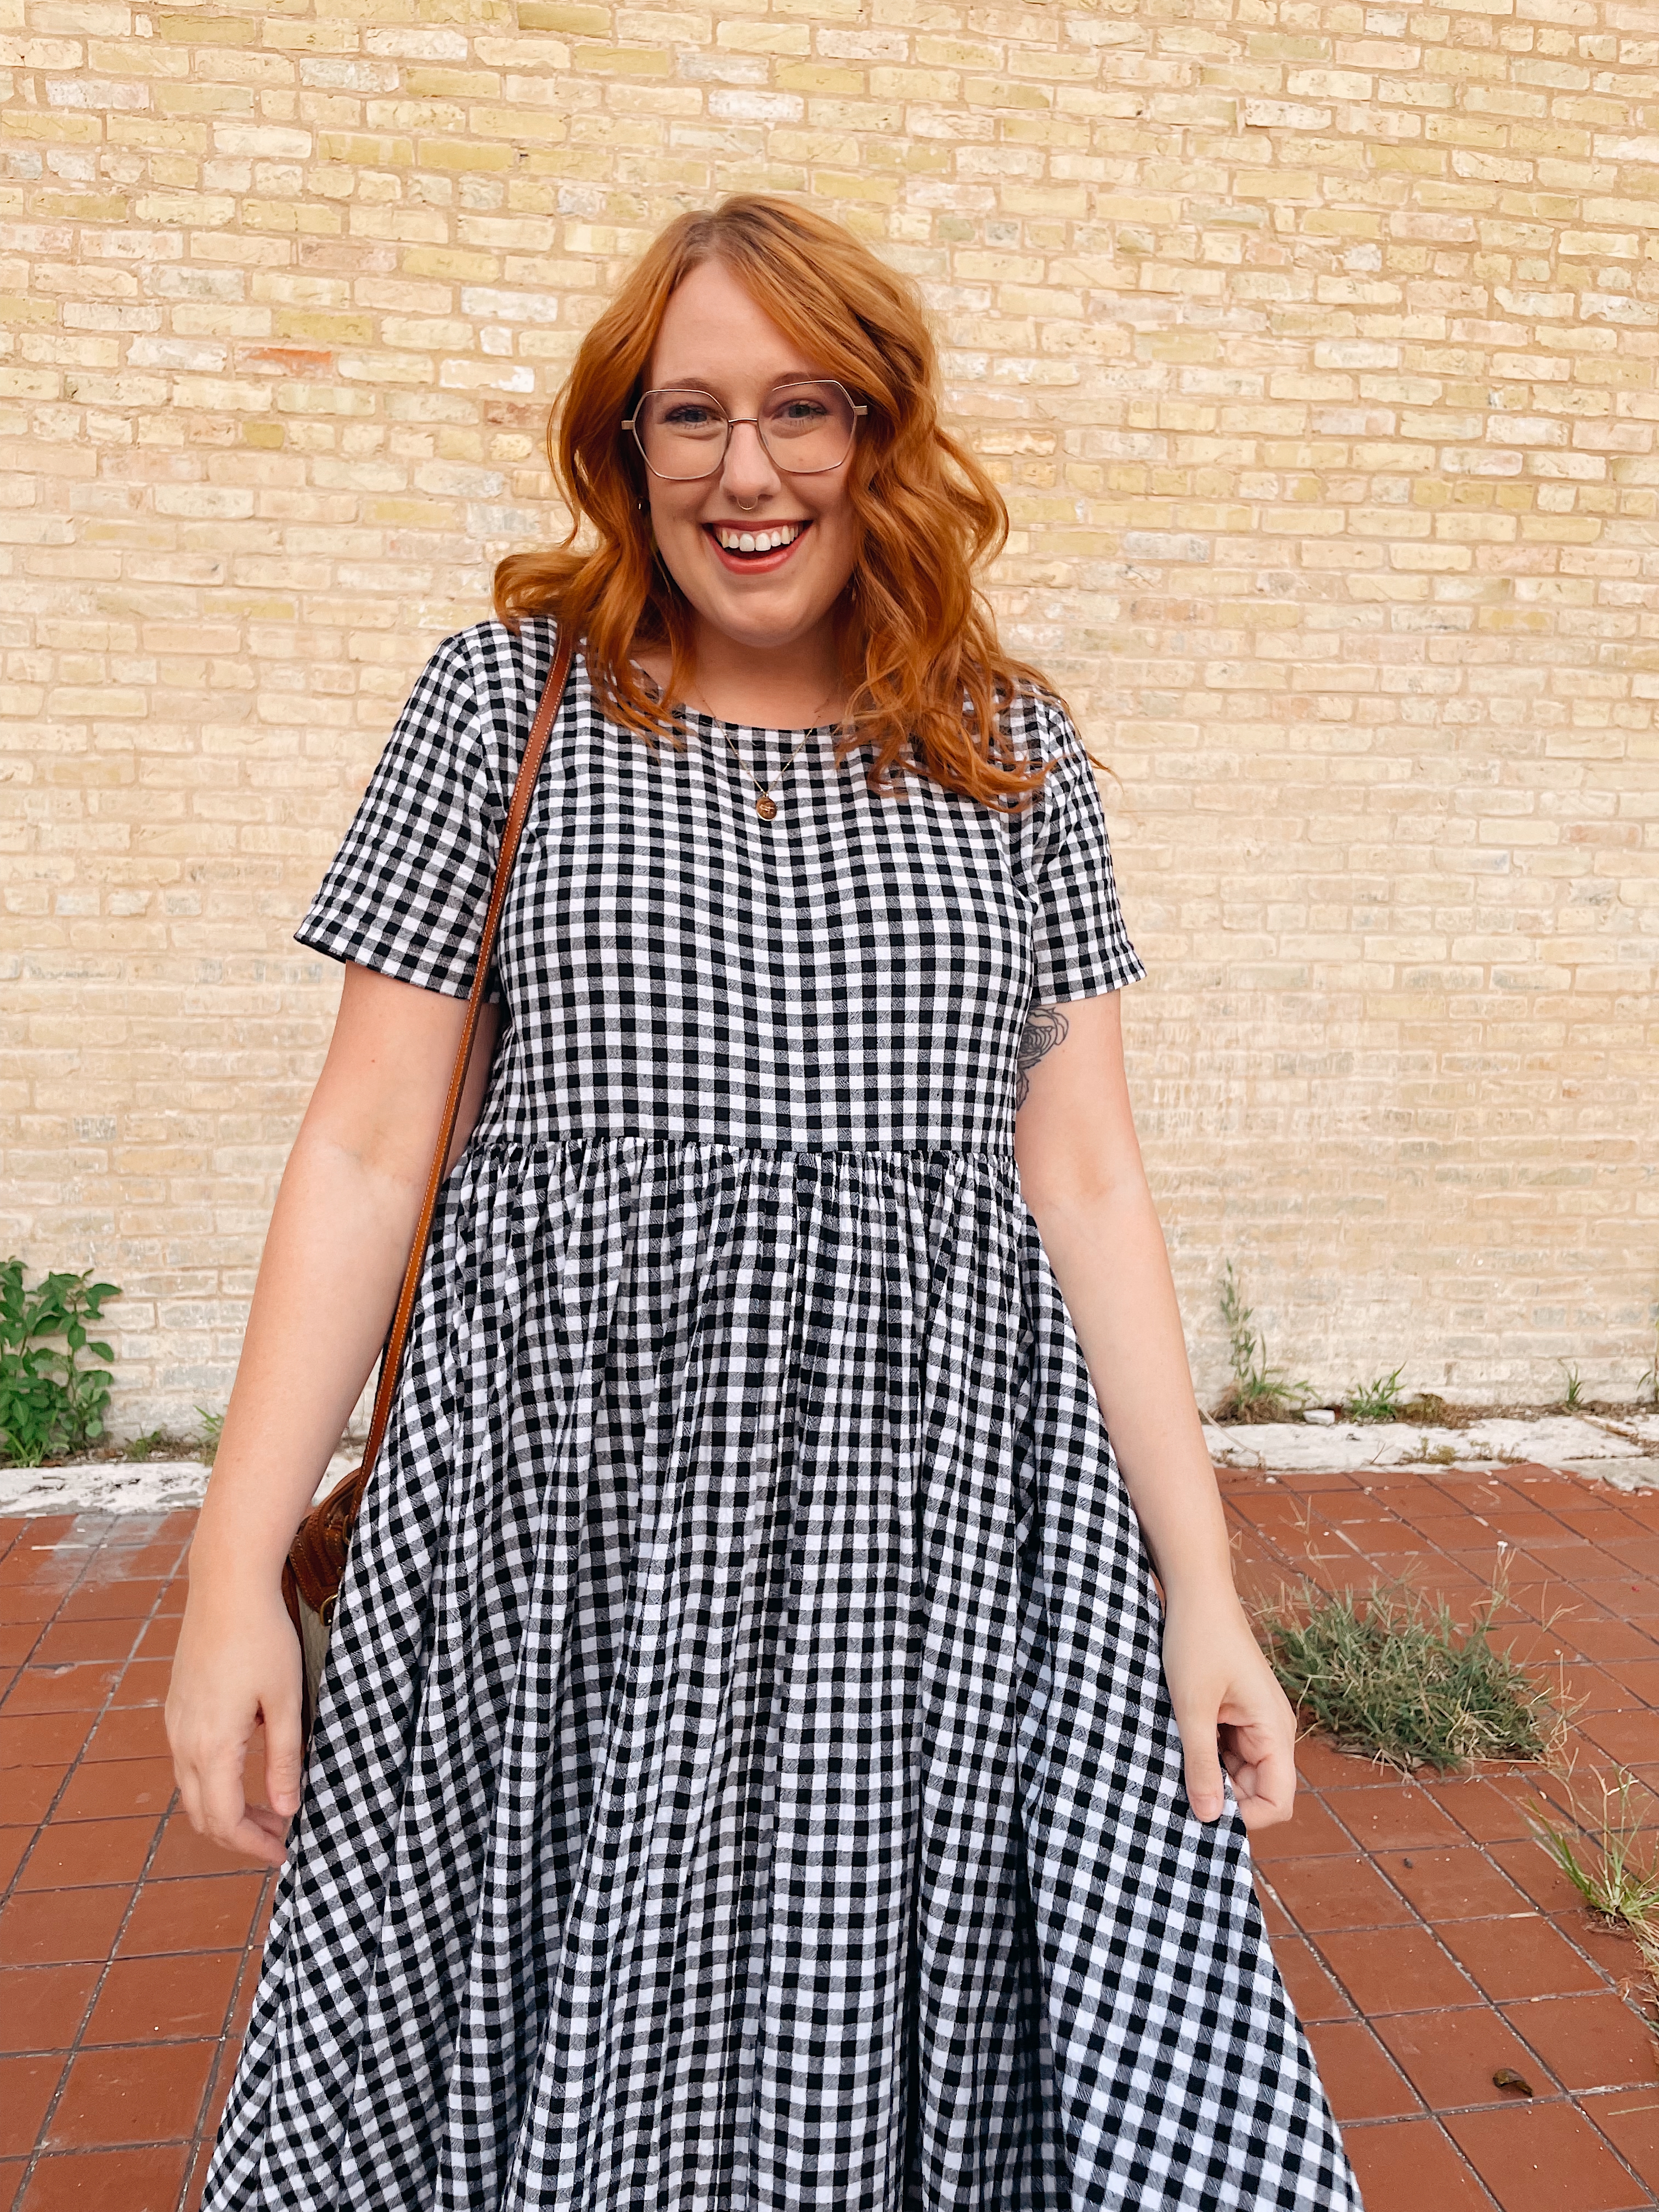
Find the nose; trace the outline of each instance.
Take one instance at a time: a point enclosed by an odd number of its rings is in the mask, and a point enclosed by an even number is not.
[[[748,507],[781,489],[781,479],[752,421],[733,421],[721,476],[722,490],[738,504]]]

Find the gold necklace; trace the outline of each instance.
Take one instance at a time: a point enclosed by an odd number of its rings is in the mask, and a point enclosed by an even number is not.
[[[712,715],[725,737],[734,757],[760,794],[755,803],[755,811],[761,820],[769,821],[776,817],[779,809],[771,792],[779,787],[811,738],[817,734],[822,725],[816,722],[805,732],[801,739],[769,787],[762,786],[743,759],[722,719],[716,715]],[[833,684],[815,711],[820,711],[834,696],[836,686]]]

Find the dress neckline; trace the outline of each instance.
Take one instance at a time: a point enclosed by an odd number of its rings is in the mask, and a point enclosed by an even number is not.
[[[839,732],[842,726],[836,722],[821,722],[803,726],[780,726],[752,724],[717,716],[681,702],[673,711],[677,716],[688,722],[731,732],[736,738],[745,736],[782,739],[802,738],[820,732]],[[630,665],[640,673],[656,696],[660,697],[660,689],[644,666],[630,657]]]

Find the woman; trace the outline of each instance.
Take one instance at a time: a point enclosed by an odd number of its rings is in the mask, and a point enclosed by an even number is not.
[[[502,564],[497,611],[433,656],[299,935],[348,965],[335,1038],[283,1183],[192,1565],[168,1718],[186,1810],[208,1834],[276,1863],[296,1810],[255,2011],[206,2190],[206,2208],[769,2208],[1355,2207],[1358,2199],[1252,1901],[1243,1832],[1291,1811],[1293,1723],[1237,1602],[1165,1256],[1129,1119],[1115,992],[1143,972],[1122,927],[1089,760],[1057,700],[1001,653],[971,579],[1004,526],[994,489],[936,422],[933,349],[909,292],[846,232],[793,204],[748,197],[669,226],[581,345],[554,456],[585,540]],[[392,1427],[358,1527],[301,1791],[297,1650],[277,1593],[280,1560],[385,1332],[462,1013],[501,819],[560,623],[582,640],[517,866],[497,951],[499,1039],[442,1196]],[[242,1753],[262,1717],[269,1809],[242,1802]]]

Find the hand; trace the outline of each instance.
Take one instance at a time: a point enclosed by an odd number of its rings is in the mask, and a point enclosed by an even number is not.
[[[1194,1816],[1205,1823],[1218,1819],[1225,1805],[1221,1766],[1226,1767],[1246,1829],[1251,1832],[1291,1819],[1296,1788],[1294,1713],[1250,1631],[1242,1607],[1229,1591],[1218,1598],[1171,1600],[1167,1603],[1163,1640],[1164,1669],[1182,1739],[1187,1792]]]
[[[287,1824],[298,1808],[302,1750],[301,1725],[301,1667],[300,1645],[277,1587],[254,1591],[210,1586],[191,1589],[175,1656],[166,1708],[166,1725],[184,1809],[193,1828],[228,1849],[278,1867],[283,1863]],[[245,1795],[244,1768],[248,1745],[263,1724],[266,1805],[248,1804]]]

